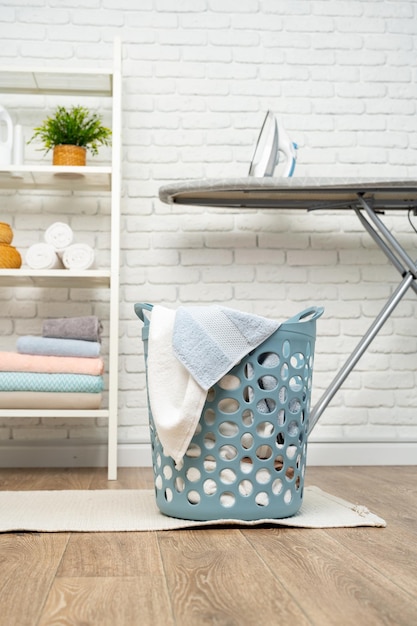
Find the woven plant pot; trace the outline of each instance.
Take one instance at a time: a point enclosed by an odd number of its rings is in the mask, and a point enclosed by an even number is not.
[[[13,237],[13,233],[12,229],[9,224],[1,222],[0,223],[0,243],[10,244],[12,241]]]
[[[21,255],[16,248],[5,243],[0,243],[0,268],[5,269],[17,269],[21,267],[22,263]]]
[[[86,166],[86,148],[80,146],[70,145],[58,145],[54,147],[53,154],[53,165],[60,166]]]

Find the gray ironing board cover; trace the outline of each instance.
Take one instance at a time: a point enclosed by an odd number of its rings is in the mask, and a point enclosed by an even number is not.
[[[346,177],[330,178],[312,177],[274,178],[241,177],[243,178],[197,179],[178,182],[166,185],[160,188],[159,193],[160,200],[169,204],[186,204],[203,206],[268,208],[309,209],[330,207],[335,208],[346,208],[351,202],[355,203],[360,193],[365,197],[372,197],[374,208],[406,209],[415,206],[417,202],[417,180],[413,179],[360,178]]]

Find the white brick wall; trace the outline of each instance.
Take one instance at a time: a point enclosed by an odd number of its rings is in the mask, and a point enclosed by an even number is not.
[[[326,315],[319,321],[313,400],[319,397],[399,281],[395,271],[352,215],[293,215],[271,211],[231,211],[170,207],[158,201],[158,187],[167,182],[189,178],[246,175],[255,138],[266,110],[272,108],[300,147],[296,175],[417,176],[417,1],[352,0],[98,0],[28,1],[3,0],[0,15],[1,56],[3,64],[107,64],[112,58],[112,38],[119,35],[123,42],[123,172],[120,333],[120,441],[147,442],[147,415],[140,324],[135,318],[132,305],[139,300],[169,305],[218,302],[268,316],[286,318],[312,302],[325,305]],[[417,381],[416,296],[412,292],[402,302],[324,414],[312,438],[317,441],[417,441]],[[107,315],[106,294],[72,290],[43,291],[1,289],[0,349],[14,349],[17,335],[40,332],[40,319],[47,315],[90,314]],[[3,193],[0,199],[0,220],[13,223],[16,245],[23,253],[52,221],[66,217],[69,198],[49,193]],[[106,424],[84,420],[2,420],[0,424],[0,439],[103,441]],[[107,197],[81,199],[81,216],[73,215],[69,221],[81,239],[97,247],[99,264],[107,263],[109,239],[104,220],[97,226],[98,207],[108,211]],[[29,133],[42,118],[43,112],[28,99],[14,109],[12,96],[0,99]],[[403,214],[388,219],[391,228],[414,257],[417,239]],[[32,145],[27,147],[27,158],[41,158]]]

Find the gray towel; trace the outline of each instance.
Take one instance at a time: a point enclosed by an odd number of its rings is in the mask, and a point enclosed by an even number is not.
[[[43,321],[42,330],[43,337],[72,339],[88,341],[101,342],[101,337],[102,325],[99,319],[95,316],[83,316],[79,317],[50,318]]]
[[[176,314],[173,336],[173,351],[176,356],[202,388],[207,390],[214,384],[245,356],[259,345],[278,329],[280,323],[276,321],[224,307],[214,305],[206,306],[179,307]]]

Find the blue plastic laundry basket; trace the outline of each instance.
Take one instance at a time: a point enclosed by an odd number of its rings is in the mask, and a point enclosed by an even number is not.
[[[302,504],[307,445],[308,419],[310,409],[313,363],[317,320],[323,313],[322,307],[311,307],[301,312],[283,324],[265,341],[248,355],[209,390],[199,423],[185,456],[182,468],[177,469],[172,458],[164,454],[154,423],[148,397],[150,428],[156,499],[159,510],[169,516],[193,520],[239,519],[243,520],[278,519],[294,515]],[[150,318],[145,312],[152,310],[152,305],[140,303],[135,305],[135,312],[144,323],[142,334],[146,363]]]

